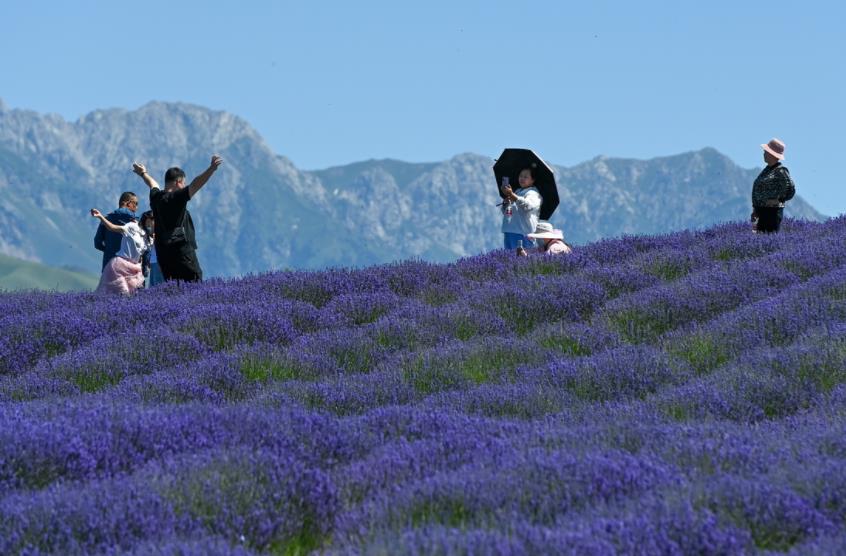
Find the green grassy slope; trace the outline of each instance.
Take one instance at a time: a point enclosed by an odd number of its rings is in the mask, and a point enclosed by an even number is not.
[[[80,290],[93,290],[97,285],[99,277],[94,274],[51,267],[41,264],[15,258],[0,254],[0,290],[8,290],[37,289],[63,291]]]

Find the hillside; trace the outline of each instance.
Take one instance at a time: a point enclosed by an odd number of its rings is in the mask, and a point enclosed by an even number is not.
[[[0,554],[35,553],[302,554],[313,550],[334,554],[774,554],[834,554],[846,552],[846,257],[846,216],[818,223],[787,220],[780,235],[753,235],[745,222],[663,235],[628,237],[591,243],[562,258],[519,258],[501,250],[443,265],[416,261],[352,270],[292,271],[186,285],[169,284],[122,299],[85,293],[0,294]]]
[[[159,178],[169,166],[179,165],[192,177],[206,168],[211,152],[222,153],[227,163],[190,205],[198,231],[199,254],[206,276],[233,276],[291,268],[316,269],[331,266],[364,266],[411,258],[443,263],[486,252],[502,245],[491,157],[469,153],[433,163],[411,163],[394,160],[371,160],[323,170],[305,171],[272,150],[250,124],[234,115],[188,104],[153,102],[134,110],[97,110],[71,123],[56,116],[0,107],[0,195],[0,224],[6,233],[0,238],[0,253],[60,267],[69,265],[99,271],[100,254],[91,247],[96,224],[85,212],[93,206],[106,211],[114,209],[121,191],[137,191],[146,209],[144,185],[129,171],[132,160],[141,160]],[[553,219],[571,243],[580,244],[627,234],[663,233],[747,219],[751,184],[758,170],[741,168],[719,152],[707,149],[644,161],[601,157],[570,168],[556,166],[562,203]],[[802,200],[803,170],[792,168],[800,193],[788,206],[788,216],[821,221],[822,215]],[[553,163],[557,153],[542,153]]]
[[[65,269],[55,268],[40,264],[11,257],[0,255],[0,290],[26,290],[31,289],[61,291],[86,290],[92,290],[96,288],[99,279],[97,275]]]

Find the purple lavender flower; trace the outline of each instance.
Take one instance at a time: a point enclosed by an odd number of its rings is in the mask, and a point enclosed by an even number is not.
[[[336,489],[330,479],[321,471],[309,468],[289,454],[264,451],[236,450],[219,451],[180,457],[166,462],[161,470],[151,471],[150,479],[153,489],[171,504],[176,515],[199,523],[206,531],[229,539],[233,544],[243,538],[247,546],[261,550],[269,549],[299,551],[311,550],[322,544],[324,536],[332,529],[338,506]]]
[[[656,391],[666,385],[681,384],[687,381],[692,374],[685,364],[670,358],[662,352],[653,348],[637,346],[625,346],[601,352],[597,355],[575,361],[569,360],[556,361],[549,365],[547,380],[553,384],[563,386],[580,398],[593,401],[618,399],[639,398]]]
[[[414,353],[405,357],[401,364],[405,380],[421,393],[429,393],[447,390],[467,388],[472,385],[490,382],[500,383],[513,381],[519,366],[541,363],[547,359],[548,354],[529,340],[516,338],[494,338],[463,343],[453,342],[419,353]]]
[[[93,392],[118,383],[126,376],[147,374],[159,369],[166,368],[199,358],[208,351],[195,338],[163,328],[152,328],[139,327],[112,335],[98,338],[78,349],[44,361],[36,367],[35,372],[40,375],[65,379],[73,383],[83,392]]]
[[[410,261],[363,269],[275,273],[194,284],[170,284],[126,298],[30,292],[0,295],[0,553],[215,554],[277,553],[730,554],[769,552],[822,554],[843,552],[846,481],[840,479],[846,454],[846,250],[846,216],[818,223],[787,220],[779,235],[752,234],[745,223],[729,223],[705,230],[600,241],[559,259],[518,258],[501,250],[445,265]]]
[[[705,494],[703,502],[715,513],[727,521],[748,529],[757,548],[784,551],[801,541],[818,535],[834,532],[835,525],[806,500],[790,490],[755,481],[744,480],[728,477],[710,485]]]

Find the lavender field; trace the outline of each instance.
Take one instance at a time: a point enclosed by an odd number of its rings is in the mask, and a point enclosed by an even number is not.
[[[846,554],[846,216],[819,224],[787,221],[780,235],[754,235],[744,223],[656,237],[629,237],[587,245],[566,258],[518,258],[500,251],[443,266],[414,262],[356,270],[285,272],[198,285],[169,284],[125,300],[86,293],[0,294],[0,554],[749,554]]]

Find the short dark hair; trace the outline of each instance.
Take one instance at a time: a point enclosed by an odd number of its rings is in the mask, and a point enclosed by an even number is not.
[[[137,198],[137,196],[134,192],[126,191],[121,194],[118,205],[120,207],[129,202],[133,198]]]
[[[164,179],[165,184],[172,183],[176,181],[181,178],[185,178],[186,174],[181,168],[175,167],[171,167],[166,171]]]

